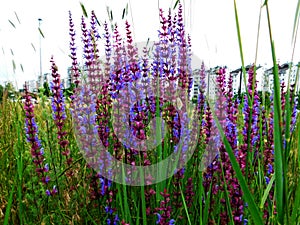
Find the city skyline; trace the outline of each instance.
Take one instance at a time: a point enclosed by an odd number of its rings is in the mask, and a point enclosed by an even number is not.
[[[71,10],[77,31],[77,45],[80,46],[80,20],[82,13],[79,1],[66,0],[62,3],[57,0],[41,3],[35,0],[24,1],[12,0],[0,8],[0,44],[2,49],[0,53],[0,81],[10,80],[17,83],[18,87],[22,86],[25,80],[37,79],[40,72],[39,49],[39,42],[40,34],[38,30],[39,23],[38,19],[42,18],[41,27],[44,37],[41,42],[43,74],[50,71],[50,59],[53,54],[62,76],[66,75],[67,69],[71,62],[68,57],[69,52],[68,19],[68,11]],[[203,60],[208,67],[213,67],[219,65],[225,65],[232,69],[240,68],[241,63],[235,24],[233,1],[223,1],[217,0],[208,2],[191,0],[183,5],[185,9],[185,18],[187,33],[191,33],[193,54],[199,59]],[[101,23],[105,20],[109,21],[107,14],[107,8],[113,12],[114,20],[120,27],[121,33],[126,18],[131,23],[136,42],[146,42],[148,38],[153,41],[157,36],[157,31],[159,27],[158,18],[158,5],[166,11],[169,7],[173,7],[175,0],[154,2],[131,0],[128,8],[128,13],[122,21],[122,12],[129,1],[123,0],[101,1],[91,0],[89,1],[82,1],[88,13],[93,9]],[[293,0],[286,4],[282,1],[270,1],[272,27],[277,56],[282,64],[291,60],[291,41],[293,22],[297,1]],[[237,1],[245,61],[246,65],[254,62],[258,18],[261,1],[255,1],[244,3]],[[257,63],[263,65],[271,66],[271,54],[265,11],[263,9],[262,16],[259,47]],[[295,62],[300,59],[299,45],[295,47]],[[147,26],[147,32],[144,31]]]

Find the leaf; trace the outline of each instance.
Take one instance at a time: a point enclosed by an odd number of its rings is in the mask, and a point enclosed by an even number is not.
[[[109,20],[110,20],[110,11],[108,5],[106,8]]]
[[[21,24],[21,23],[18,16],[16,12],[14,12],[17,20],[18,20],[19,24]]]
[[[11,20],[8,20],[11,25],[15,28],[16,28],[14,24]]]
[[[86,18],[88,17],[87,11],[86,10],[84,4],[80,2],[80,5],[83,13]]]
[[[173,6],[173,11],[175,9],[180,1],[181,0],[177,0],[175,3],[174,8]]]
[[[270,190],[271,190],[273,183],[275,179],[275,176],[273,175],[270,180],[268,186],[267,184],[267,188],[265,190],[261,201],[260,208],[263,209],[264,205],[266,200],[269,195]]]
[[[20,64],[20,69],[21,67],[22,72],[24,72],[24,69],[22,64]]]
[[[13,59],[12,61],[13,69],[13,70],[15,74],[16,66],[15,61]]]
[[[236,2],[235,0],[234,1],[234,5],[235,17],[237,33],[239,45],[240,55],[242,67],[242,71],[244,80],[244,84],[246,91],[247,89],[246,78],[246,72],[245,68],[244,59],[243,48],[241,35],[239,22],[238,13]],[[247,95],[249,102],[251,102],[250,99],[249,92],[247,91]]]
[[[122,17],[123,20],[124,18],[126,9],[125,11],[125,7],[123,10]]]
[[[12,55],[14,56],[14,53],[12,49],[10,49]]]
[[[12,188],[11,189],[8,201],[5,212],[4,223],[4,225],[8,225],[9,223],[9,216],[11,212],[11,209],[13,201],[14,198],[13,198],[15,190],[16,183],[17,179],[17,174],[16,172]]]
[[[192,224],[190,219],[189,214],[186,203],[184,195],[182,191],[181,185],[179,185],[181,195],[183,204],[184,206],[185,211],[188,221],[189,225],[191,225]]]
[[[267,5],[268,1],[269,0],[265,0],[263,5],[262,6],[262,7]]]
[[[41,29],[40,30],[40,26],[38,29],[40,34],[43,38],[45,38],[43,33]]]
[[[294,18],[293,32],[292,37],[292,43],[293,43],[296,37],[297,26],[298,26],[300,16],[299,12],[300,8],[300,0],[298,0],[297,6]]]
[[[111,9],[110,14],[111,21],[113,21],[113,14]]]
[[[293,206],[294,206],[292,211],[291,220],[291,224],[296,224],[297,218],[297,213],[299,217],[300,215],[299,209],[300,205],[300,182],[298,182],[298,186],[296,191],[295,193],[295,197]],[[298,131],[298,143],[299,143],[300,143],[300,132]],[[299,130],[300,124],[300,120],[298,120],[298,128]],[[300,145],[298,144],[298,152],[299,152],[300,152]],[[299,153],[298,154],[298,159],[300,159],[299,156],[300,158]],[[298,161],[300,162],[300,160]]]
[[[100,22],[95,14],[94,15],[95,19],[98,25],[101,27],[101,26]]]
[[[36,49],[34,45],[33,44],[32,42],[31,45],[35,52],[36,52]]]
[[[283,151],[282,128],[282,112],[280,84],[278,67],[277,62],[275,51],[275,46],[274,41],[272,36],[270,15],[269,10],[268,4],[266,2],[266,8],[268,24],[270,42],[272,54],[273,68],[273,76],[274,98],[274,126],[273,130],[274,134],[274,159],[275,181],[275,192],[276,206],[278,222],[283,225],[284,219],[284,209],[285,207],[284,202],[286,201],[287,197],[284,189],[286,180],[285,177],[285,171],[286,165],[284,164],[285,160],[283,160]]]

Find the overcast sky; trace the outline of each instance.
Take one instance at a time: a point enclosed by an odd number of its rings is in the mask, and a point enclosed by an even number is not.
[[[134,30],[135,42],[147,41],[147,37],[153,40],[157,37],[158,23],[158,6],[167,11],[169,7],[173,7],[175,0],[84,0],[80,1],[74,0],[53,0],[49,1],[33,0],[13,0],[7,1],[1,0],[0,15],[0,83],[6,80],[10,80],[21,87],[25,80],[36,79],[39,73],[39,46],[38,18],[42,18],[41,29],[45,37],[42,41],[42,67],[43,73],[48,72],[51,66],[49,60],[53,54],[60,72],[64,77],[70,64],[68,56],[69,52],[68,45],[69,41],[68,30],[68,11],[72,11],[74,23],[79,26],[82,13],[80,2],[84,4],[88,13],[93,9],[101,23],[108,19],[106,9],[107,5],[112,11],[114,20],[123,28],[122,12],[129,1],[129,12],[126,17],[133,26]],[[186,0],[184,4],[185,10],[185,19],[187,32],[191,34],[193,54],[204,61],[209,68],[218,65],[226,65],[231,69],[235,69],[241,66],[234,13],[233,0]],[[277,56],[282,64],[290,60],[292,51],[291,46],[292,31],[297,0],[269,0],[271,21]],[[240,22],[245,61],[246,64],[254,62],[259,13],[261,0],[237,0],[237,4]],[[258,55],[258,64],[271,66],[271,55],[265,7],[263,8]],[[300,51],[298,42],[295,54],[295,62],[300,61]],[[77,43],[80,42],[80,30],[78,29]],[[15,62],[16,68],[14,72],[12,60]],[[24,71],[20,68],[21,63]]]

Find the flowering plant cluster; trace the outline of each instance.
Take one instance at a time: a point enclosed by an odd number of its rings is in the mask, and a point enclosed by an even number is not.
[[[130,23],[125,21],[125,39],[121,34],[116,24],[110,32],[108,23],[104,22],[102,35],[95,12],[91,11],[90,24],[83,15],[81,22],[83,53],[83,66],[79,65],[75,28],[70,12],[69,16],[72,83],[75,87],[72,97],[68,99],[64,96],[62,82],[57,66],[52,58],[51,108],[55,135],[48,135],[45,151],[39,138],[38,127],[30,94],[25,86],[25,129],[37,175],[46,187],[46,196],[53,196],[58,193],[58,198],[68,206],[83,209],[82,214],[69,216],[74,220],[104,224],[160,224],[164,225],[177,224],[246,224],[252,220],[252,206],[245,196],[245,189],[239,175],[242,174],[243,179],[250,189],[263,195],[259,189],[266,188],[269,194],[260,202],[260,196],[255,196],[253,201],[259,202],[265,208],[260,208],[263,221],[270,224],[277,213],[277,205],[274,188],[274,145],[275,140],[274,127],[274,104],[266,105],[257,88],[255,64],[244,73],[247,79],[245,87],[246,91],[245,95],[235,95],[233,85],[233,75],[228,72],[226,67],[219,67],[215,72],[216,99],[211,99],[206,95],[207,89],[206,80],[209,76],[205,63],[201,62],[199,74],[193,74],[191,63],[191,38],[185,31],[182,4],[177,11],[174,15],[170,9],[166,15],[161,9],[159,14],[161,26],[158,33],[158,41],[154,42],[152,52],[146,45],[142,50],[142,56],[134,43]],[[282,132],[282,146],[286,149],[292,146],[287,132],[295,133],[297,120],[297,99],[294,94],[295,84],[287,87],[281,82]],[[151,170],[152,166],[168,160],[172,161],[155,174]],[[198,94],[192,103],[192,91],[198,87]],[[286,104],[290,107],[291,117],[287,117]],[[52,181],[56,184],[51,191],[47,188]],[[157,177],[162,177],[171,171],[171,175],[158,181]],[[100,43],[104,44],[104,52],[100,52]],[[291,104],[288,105],[286,96],[290,98]],[[199,76],[200,82],[193,78]],[[72,194],[65,190],[74,190]],[[270,99],[275,98],[272,93]],[[122,180],[115,179],[122,176]]]

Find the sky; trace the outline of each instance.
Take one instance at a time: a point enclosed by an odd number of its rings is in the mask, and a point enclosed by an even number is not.
[[[84,5],[88,14],[94,10],[98,19],[101,23],[108,21],[107,6],[113,13],[113,19],[122,31],[126,19],[131,23],[135,42],[146,42],[148,38],[155,41],[159,27],[158,7],[167,12],[169,7],[173,8],[176,0],[84,0],[80,1],[74,0],[53,0],[49,1],[33,0],[13,0],[7,1],[1,0],[0,13],[0,84],[11,80],[19,89],[26,80],[36,79],[40,71],[40,46],[42,55],[42,73],[49,72],[51,67],[50,60],[53,55],[62,77],[66,76],[68,66],[72,65],[68,56],[69,52],[69,16],[68,11],[72,12],[73,21],[77,27],[77,45],[80,46],[80,24],[82,13],[80,2]],[[233,0],[183,0],[186,31],[192,36],[192,50],[195,60],[192,67],[198,67],[200,59],[204,61],[207,67],[213,67],[219,65],[225,65],[232,70],[241,66],[241,62],[236,29]],[[290,62],[292,54],[292,47],[291,43],[295,11],[297,4],[297,0],[269,0],[269,5],[273,39],[275,43],[276,54],[281,63]],[[236,0],[239,17],[245,64],[253,63],[255,59],[259,16],[262,0]],[[267,22],[266,7],[262,8],[257,63],[271,68],[272,61]],[[299,41],[295,49],[294,62],[300,61],[300,45]],[[128,13],[122,21],[122,12],[128,3]],[[38,18],[42,19],[40,26],[44,36],[42,39],[38,30],[39,24]]]

